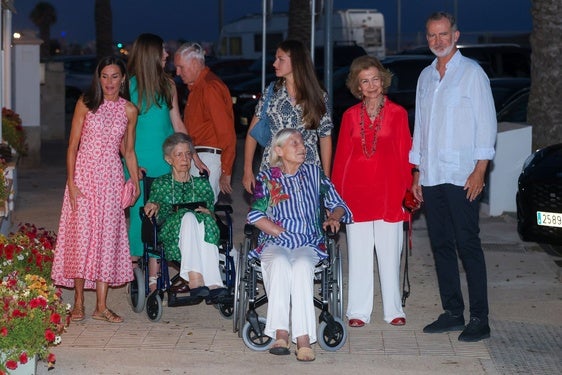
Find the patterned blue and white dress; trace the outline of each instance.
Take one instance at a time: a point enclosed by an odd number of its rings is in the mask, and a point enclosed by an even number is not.
[[[253,224],[260,219],[265,217],[284,228],[285,232],[276,237],[261,232],[258,239],[258,247],[248,255],[255,257],[259,257],[265,245],[273,244],[292,249],[305,246],[313,247],[321,260],[327,257],[320,212],[325,208],[332,211],[337,207],[341,207],[346,211],[341,221],[347,223],[352,222],[352,214],[329,180],[318,166],[310,164],[302,164],[294,175],[284,174],[278,166],[261,172],[257,177],[251,209],[247,216],[248,222]]]
[[[287,128],[295,128],[301,132],[306,148],[306,158],[305,163],[321,166],[318,148],[319,138],[330,136],[333,128],[333,123],[330,114],[330,110],[326,111],[320,121],[318,129],[312,130],[307,130],[303,121],[303,111],[300,104],[293,105],[284,83],[278,91],[273,90],[273,94],[268,103],[267,112],[268,122],[273,136],[282,129]],[[260,172],[269,168],[270,143],[268,143],[264,149],[263,155],[260,167]],[[255,109],[255,116],[260,119],[264,98],[263,95]],[[324,91],[323,95],[326,106],[328,110],[328,96]]]

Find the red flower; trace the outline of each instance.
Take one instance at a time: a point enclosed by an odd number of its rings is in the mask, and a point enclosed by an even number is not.
[[[48,328],[45,332],[45,339],[49,342],[53,342],[55,339],[55,335],[53,331],[49,329]]]
[[[8,360],[5,365],[7,369],[11,370],[15,370],[16,369],[18,365],[16,361],[12,360]]]
[[[26,364],[28,362],[28,358],[27,353],[26,354],[25,352],[21,354],[19,358],[19,362],[22,364]]]
[[[8,334],[8,330],[5,326],[1,328],[0,329],[0,335],[6,337]]]
[[[56,357],[54,353],[49,353],[47,360],[48,364],[49,362],[49,367],[52,368],[56,361]]]
[[[25,317],[27,314],[23,312],[18,309],[15,309],[12,313],[12,317],[15,318],[21,317]]]
[[[50,317],[50,322],[56,324],[60,324],[61,320],[61,318],[59,314],[57,313],[53,313]]]

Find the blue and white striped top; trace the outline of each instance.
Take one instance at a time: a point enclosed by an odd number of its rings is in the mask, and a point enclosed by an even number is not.
[[[252,224],[265,217],[284,228],[285,232],[276,237],[261,232],[258,239],[258,247],[249,254],[258,257],[266,244],[273,244],[292,249],[304,246],[310,246],[314,248],[321,259],[327,257],[322,224],[320,217],[321,209],[327,208],[331,212],[337,207],[341,207],[346,211],[341,221],[347,224],[353,220],[351,212],[330,181],[318,166],[310,164],[303,164],[294,175],[283,174],[280,168],[276,167],[263,171],[257,176],[251,209],[247,217],[248,222]],[[322,197],[323,203],[319,202]]]

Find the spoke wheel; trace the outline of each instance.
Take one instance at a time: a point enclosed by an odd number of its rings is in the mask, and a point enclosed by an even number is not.
[[[254,330],[249,322],[246,322],[242,330],[242,337],[244,342],[246,346],[252,350],[257,351],[264,351],[268,349],[272,341],[272,338],[268,336],[259,336]],[[258,319],[260,328],[262,331],[265,329],[266,321],[266,317],[259,317]]]
[[[146,303],[146,312],[148,317],[151,321],[156,322],[160,320],[162,316],[163,309],[162,304],[162,299],[160,295],[158,290],[154,290],[148,297]]]

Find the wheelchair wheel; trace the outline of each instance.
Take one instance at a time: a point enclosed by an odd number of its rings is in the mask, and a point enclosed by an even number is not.
[[[330,325],[326,322],[322,321],[318,329],[318,343],[323,350],[330,351],[336,351],[340,349],[345,343],[347,338],[347,332],[344,323],[340,318],[334,317],[334,324]]]
[[[234,310],[234,308],[233,304],[225,303],[220,303],[216,305],[219,311],[221,316],[227,319],[232,319]]]
[[[245,256],[251,245],[251,239],[246,239],[244,247],[241,247],[242,251],[238,252],[238,271],[236,279],[235,287],[233,319],[233,331],[234,333],[238,332],[238,336],[242,338],[242,329],[246,320],[245,314],[247,302],[247,297],[244,279],[246,277],[247,267],[247,260]]]
[[[134,275],[134,279],[129,283],[129,298],[132,308],[134,312],[139,313],[144,309],[145,303],[145,294],[144,275],[143,271],[139,268],[135,267],[133,271]]]
[[[246,322],[242,330],[242,337],[244,342],[246,346],[252,350],[257,351],[264,351],[268,349],[272,341],[272,338],[268,336],[258,336],[254,330],[249,322]],[[258,318],[260,329],[263,331],[265,328],[266,322],[266,318],[262,317]]]
[[[342,319],[343,317],[343,269],[341,255],[339,247],[337,247],[334,252],[333,258],[331,262],[332,282],[330,287],[329,300],[329,310],[331,314],[335,317]]]
[[[148,297],[146,303],[146,312],[148,317],[151,321],[156,322],[160,320],[162,316],[163,309],[162,304],[162,299],[160,295],[158,290],[154,290]]]

